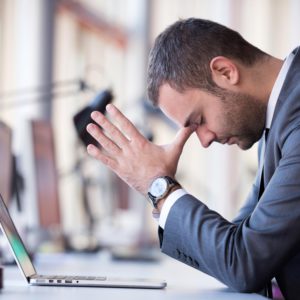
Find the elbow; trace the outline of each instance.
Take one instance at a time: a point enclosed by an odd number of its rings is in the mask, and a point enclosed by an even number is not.
[[[235,261],[227,271],[225,276],[223,278],[228,287],[233,290],[237,292],[244,293],[258,293],[262,291],[266,286],[273,276],[267,268],[261,266],[265,266],[265,264],[257,264],[252,261],[246,263]]]
[[[259,291],[261,289],[258,289],[256,285],[246,284],[248,283],[243,283],[241,284],[236,284],[230,287],[233,289],[233,290],[239,293],[254,293]]]
[[[237,292],[242,293],[256,293],[262,290],[265,284],[258,281],[257,278],[246,278],[243,276],[238,279],[233,281],[228,284],[229,288],[230,288]]]

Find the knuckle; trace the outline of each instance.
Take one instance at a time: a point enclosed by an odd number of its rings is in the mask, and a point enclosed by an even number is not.
[[[114,136],[118,135],[119,132],[118,132],[117,128],[113,126],[110,131],[111,135]]]
[[[105,139],[101,139],[100,145],[101,144],[106,150],[109,146],[109,142]]]
[[[102,161],[103,161],[104,164],[108,166],[110,166],[110,159],[109,161],[108,157],[104,156]]]
[[[97,129],[96,127],[93,133],[94,138],[99,139],[101,138],[102,133],[101,129],[97,127]]]
[[[109,168],[115,172],[117,172],[117,165],[116,161],[115,161],[112,159],[107,158],[107,160],[106,164]]]
[[[130,124],[129,120],[125,119],[124,118],[121,122],[121,126],[125,129],[126,129],[130,128]]]
[[[135,141],[139,148],[141,148],[142,151],[144,151],[148,145],[148,141],[146,139],[142,138],[140,139],[136,139]]]

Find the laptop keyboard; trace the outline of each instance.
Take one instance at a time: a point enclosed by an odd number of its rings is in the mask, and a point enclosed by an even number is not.
[[[38,280],[43,280],[48,279],[51,283],[51,280],[59,281],[62,280],[67,283],[72,283],[72,281],[84,280],[97,281],[103,281],[107,280],[107,277],[103,276],[75,276],[53,275],[36,275],[31,277]]]

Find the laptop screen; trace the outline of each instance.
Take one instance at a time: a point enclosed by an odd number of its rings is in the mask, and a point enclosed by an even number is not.
[[[0,223],[4,234],[8,240],[16,260],[19,266],[22,270],[26,278],[27,278],[37,273],[36,272],[27,251],[10,216],[7,208],[4,203],[2,196],[0,194]]]

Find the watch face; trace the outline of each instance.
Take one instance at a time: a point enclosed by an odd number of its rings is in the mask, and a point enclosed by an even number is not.
[[[166,179],[162,178],[157,178],[152,184],[150,189],[150,193],[155,197],[159,197],[163,195],[166,191],[168,186]]]

